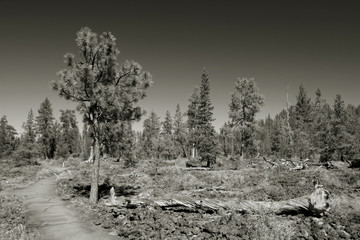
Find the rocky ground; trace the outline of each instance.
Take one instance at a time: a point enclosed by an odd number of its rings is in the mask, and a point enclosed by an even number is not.
[[[360,239],[360,170],[345,167],[328,169],[320,165],[311,166],[304,170],[290,171],[285,167],[270,168],[259,159],[253,159],[234,170],[229,166],[233,163],[222,160],[222,166],[216,167],[210,171],[196,170],[186,171],[176,166],[174,161],[162,162],[142,162],[138,168],[124,169],[121,163],[116,163],[109,159],[103,161],[101,176],[100,194],[102,198],[99,204],[95,206],[90,204],[87,199],[89,193],[90,171],[89,166],[75,159],[67,159],[68,170],[59,175],[57,188],[58,194],[69,201],[80,211],[83,218],[105,228],[112,235],[116,235],[124,239],[342,239]],[[245,214],[228,211],[216,211],[190,210],[186,208],[165,209],[148,204],[111,207],[106,205],[110,187],[114,187],[119,202],[139,200],[139,198],[154,199],[164,199],[182,195],[194,198],[251,200],[258,201],[279,201],[299,197],[310,193],[313,189],[313,180],[319,181],[330,193],[330,210],[324,217],[318,217],[301,215],[277,215],[264,213],[256,214]]]

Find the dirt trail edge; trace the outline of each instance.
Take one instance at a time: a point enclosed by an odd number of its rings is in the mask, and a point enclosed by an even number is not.
[[[27,219],[29,226],[37,229],[47,238],[54,240],[99,240],[114,240],[119,238],[110,235],[98,227],[90,223],[80,221],[75,210],[69,208],[66,203],[57,196],[55,192],[56,182],[55,177],[50,177],[41,180],[23,189],[17,189],[10,192],[12,195],[25,196],[24,202],[27,209]]]

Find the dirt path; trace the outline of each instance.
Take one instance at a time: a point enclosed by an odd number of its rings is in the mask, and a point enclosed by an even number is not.
[[[80,221],[77,217],[77,212],[69,208],[66,203],[55,194],[55,183],[56,185],[55,177],[51,177],[49,178],[43,179],[33,184],[26,188],[14,190],[10,193],[16,195],[25,197],[25,205],[27,209],[27,217],[29,226],[37,228],[45,237],[54,240],[110,240],[119,239],[110,235],[101,229],[90,223]]]

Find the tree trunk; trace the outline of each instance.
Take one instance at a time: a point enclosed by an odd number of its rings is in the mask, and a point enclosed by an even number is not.
[[[100,160],[100,148],[99,141],[98,137],[95,137],[94,142],[94,158],[92,170],[93,171],[91,185],[90,198],[90,202],[94,204],[97,204],[98,200],[98,188],[99,180]]]
[[[179,196],[178,198],[166,199],[159,199],[147,201],[145,202],[167,209],[171,209],[182,208],[196,210],[200,209],[217,211],[224,208],[227,211],[234,211],[246,214],[256,214],[261,213],[283,215],[281,214],[290,215],[303,214],[313,216],[323,216],[329,209],[329,192],[322,187],[324,186],[315,184],[315,190],[310,195],[306,195],[298,198],[275,202],[255,201],[248,200],[246,201],[239,201],[235,198],[226,200],[206,199],[197,199],[187,196]],[[142,204],[144,201],[140,201]]]

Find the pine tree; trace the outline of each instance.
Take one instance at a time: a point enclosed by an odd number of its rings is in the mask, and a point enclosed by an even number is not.
[[[201,78],[201,82],[199,100],[198,108],[195,117],[197,126],[196,124],[195,128],[199,134],[198,141],[198,145],[199,155],[202,161],[207,163],[207,167],[216,162],[217,148],[217,142],[215,130],[212,124],[214,120],[212,112],[214,108],[211,103],[210,98],[210,88],[209,75],[204,68]]]
[[[137,161],[135,155],[135,134],[133,130],[132,131],[132,126],[130,122],[128,121],[124,121],[126,122],[122,122],[122,130],[121,139],[119,143],[120,147],[120,157],[121,157],[125,159],[125,167],[133,167],[136,165]]]
[[[42,104],[41,102],[40,108],[38,111],[38,115],[36,118],[36,129],[38,136],[39,134],[38,140],[38,144],[40,148],[40,150],[44,158],[49,159],[49,158],[53,158],[55,152],[51,147],[52,138],[53,138],[52,132],[54,121],[54,119],[51,104],[47,97]]]
[[[292,156],[293,150],[293,144],[292,144],[290,136],[291,132],[289,131],[288,124],[288,112],[287,110],[283,110],[278,114],[276,115],[273,122],[272,133],[271,140],[272,138],[272,147],[271,147],[273,154],[274,154],[279,157],[284,157],[288,158]]]
[[[325,99],[323,98],[321,90],[318,88],[315,93],[316,97],[315,99],[314,110],[314,118],[312,130],[312,143],[315,149],[315,153],[319,153],[325,149],[327,141],[328,135],[330,131],[331,109],[329,105],[327,104]]]
[[[348,138],[349,144],[349,145],[346,152],[346,160],[359,159],[360,155],[360,120],[356,112],[356,107],[353,105],[349,104],[346,109],[347,118],[346,127],[348,134],[349,140]]]
[[[302,159],[303,158],[309,157],[312,152],[311,143],[311,129],[313,120],[312,115],[312,110],[311,99],[307,95],[306,91],[303,85],[300,85],[294,112],[294,122],[291,129],[294,129],[294,149],[295,153]]]
[[[259,130],[258,131],[258,139],[260,142],[260,151],[259,153],[263,155],[271,155],[272,153],[271,146],[272,148],[272,142],[271,142],[273,127],[273,119],[271,119],[270,115],[267,116],[265,120],[260,120],[258,123]]]
[[[65,158],[71,155],[72,154],[79,154],[81,150],[80,145],[80,135],[79,130],[77,124],[75,112],[74,110],[59,110],[61,111],[60,120],[60,135],[58,141],[56,153],[58,157],[62,157]]]
[[[78,103],[77,109],[83,114],[83,118],[88,124],[91,129],[94,153],[93,172],[91,185],[90,198],[92,203],[98,203],[98,189],[100,165],[100,144],[103,125],[109,123],[115,124],[120,121],[135,120],[140,119],[142,112],[139,106],[137,106],[138,102],[145,97],[146,89],[151,85],[151,74],[142,71],[142,67],[137,63],[132,61],[126,61],[119,68],[117,60],[120,51],[116,47],[116,38],[109,32],[105,32],[99,36],[86,27],[80,30],[77,34],[76,42],[81,54],[80,59],[76,61],[73,54],[65,54],[67,68],[59,72],[60,79],[53,82],[53,89],[57,91],[65,99],[74,101]]]
[[[297,122],[297,124],[300,124],[299,128],[306,129],[312,121],[312,111],[311,100],[307,95],[307,93],[302,83],[299,87],[299,92],[297,96],[297,101],[295,107],[295,115]]]
[[[166,111],[165,119],[163,123],[162,121],[162,133],[163,133],[167,134],[172,135],[173,131],[173,123],[172,118],[169,111]]]
[[[222,152],[225,156],[232,155],[233,155],[234,151],[234,138],[231,123],[229,122],[225,122],[223,126],[220,129],[220,136],[219,134],[220,141],[220,145]]]
[[[14,150],[15,150],[16,144],[16,130],[10,124],[9,126],[7,118],[4,114],[0,120],[0,158],[5,157],[11,155]]]
[[[162,130],[160,135],[159,144],[159,149],[160,157],[168,160],[173,159],[176,157],[176,148],[174,140],[173,129],[173,121],[169,111],[166,111],[165,119],[162,123]]]
[[[231,97],[230,110],[229,114],[235,135],[235,139],[238,139],[240,142],[240,150],[239,152],[242,158],[244,157],[244,153],[248,152],[253,145],[254,136],[255,120],[255,116],[260,110],[260,108],[263,104],[263,98],[260,94],[256,84],[253,79],[243,78],[239,78],[235,85],[235,89],[237,91],[233,93]]]
[[[61,126],[59,122],[55,120],[54,124],[51,131],[52,131],[52,136],[50,146],[51,150],[50,151],[55,153],[55,156],[58,157],[58,153],[57,152],[60,147],[61,149]]]
[[[175,145],[177,148],[177,155],[181,154],[183,158],[184,157],[187,157],[186,144],[187,146],[187,137],[186,126],[184,122],[183,121],[183,114],[181,113],[180,106],[181,105],[177,104],[174,119],[174,128],[173,126],[174,132],[174,137]]]
[[[27,120],[22,126],[24,130],[24,133],[22,139],[22,144],[26,144],[24,145],[31,144],[35,144],[36,142],[36,126],[35,124],[33,111],[31,108],[28,114]]]
[[[36,162],[31,160],[33,159],[39,155],[39,150],[38,146],[36,142],[36,126],[33,111],[31,108],[28,114],[26,122],[24,122],[22,126],[24,130],[24,132],[22,135],[19,148],[15,151],[14,156],[15,159],[19,161],[23,164],[32,164]]]
[[[190,102],[188,106],[187,117],[187,124],[189,136],[188,141],[189,148],[193,149],[192,150],[192,156],[195,157],[197,156],[197,151],[199,142],[198,123],[199,119],[198,116],[199,100],[200,102],[199,89],[195,86],[193,93],[190,98],[189,101]]]
[[[159,149],[160,130],[161,128],[160,119],[157,114],[153,111],[152,111],[147,119],[144,120],[143,127],[143,132],[142,136],[143,140],[143,148],[146,155],[146,157],[152,158],[156,157],[159,157]]]
[[[350,135],[347,130],[346,125],[348,120],[345,107],[345,104],[340,94],[337,94],[334,102],[333,109],[333,113],[331,121],[331,131],[333,138],[332,144],[330,144],[331,152],[333,151],[333,156],[331,157],[335,160],[340,160],[344,161],[349,148],[351,147],[351,139]]]

